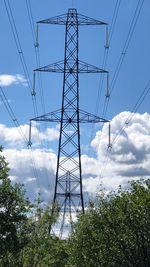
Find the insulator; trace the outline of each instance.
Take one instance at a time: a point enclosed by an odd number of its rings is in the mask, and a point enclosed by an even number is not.
[[[108,35],[108,25],[106,25],[106,41],[105,48],[108,49],[109,49]]]
[[[38,36],[38,24],[37,22],[36,33],[35,44],[35,48],[38,48],[39,47]]]
[[[108,148],[112,148],[111,139],[111,125],[109,121],[109,137]]]
[[[33,73],[33,86],[32,90],[31,95],[34,96],[36,95],[35,88],[35,70]]]
[[[32,146],[32,142],[30,141],[28,141],[27,144],[28,148],[30,146],[31,147]]]
[[[30,119],[29,132],[29,140],[27,146],[31,146],[32,145],[31,138],[31,121]]]
[[[109,72],[107,72],[107,87],[105,96],[108,97],[110,97],[109,86]]]
[[[126,126],[130,125],[129,124],[129,120],[126,120],[125,123]]]

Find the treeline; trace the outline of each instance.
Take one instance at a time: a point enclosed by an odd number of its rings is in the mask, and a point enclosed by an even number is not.
[[[8,177],[9,169],[4,157],[0,154],[0,267],[131,267],[150,267],[150,187],[149,180],[142,182],[133,182],[128,191],[122,191],[120,187],[117,193],[113,193],[104,197],[102,193],[94,203],[90,203],[86,213],[80,215],[78,221],[75,225],[72,233],[68,240],[60,240],[49,235],[48,231],[49,225],[53,223],[54,219],[50,214],[49,207],[41,208],[39,199],[37,199],[33,205],[25,196],[25,192],[23,186],[15,184],[14,187]]]

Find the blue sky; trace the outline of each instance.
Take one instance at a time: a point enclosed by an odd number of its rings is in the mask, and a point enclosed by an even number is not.
[[[114,0],[73,0],[53,0],[49,1],[25,0],[1,1],[0,20],[1,41],[0,46],[0,83],[11,107],[26,137],[28,137],[28,121],[35,116],[28,82],[24,74],[6,10],[6,5],[10,4],[19,39],[31,82],[33,75],[33,69],[37,68],[35,52],[27,7],[30,3],[34,22],[62,14],[67,12],[68,8],[73,7],[81,14],[106,22],[111,26],[115,5],[120,4],[115,23],[112,29],[113,34],[111,39],[107,63],[105,67],[110,72],[110,86],[113,78],[120,55],[123,59],[123,63],[113,89],[107,111],[106,118],[112,120],[112,138],[115,138],[126,119],[132,115],[130,113],[149,80],[149,53],[150,41],[149,30],[150,18],[149,14],[150,6],[150,1],[124,0],[120,1]],[[89,193],[95,192],[98,185],[102,182],[107,191],[120,184],[126,185],[129,177],[141,178],[148,174],[150,153],[149,144],[149,116],[150,112],[149,101],[150,97],[149,93],[137,111],[131,123],[114,146],[108,157],[107,156],[108,128],[106,124],[103,128],[99,126],[81,126],[81,138],[83,173],[87,182],[85,190]],[[47,200],[53,191],[59,130],[59,125],[35,125],[33,132],[33,155],[28,155],[28,150],[13,122],[0,98],[0,107],[1,111],[0,120],[1,130],[0,139],[11,168],[10,175],[13,181],[25,183],[30,196],[34,195],[33,191],[39,186],[42,192],[47,192]],[[103,26],[89,26],[79,28],[79,59],[102,68],[103,61],[105,40],[105,30]],[[64,49],[65,27],[56,25],[40,25],[39,32],[39,50],[41,67],[63,59],[64,55]],[[80,75],[80,108],[102,116],[105,99],[105,81],[101,87],[101,78],[99,74]],[[49,112],[59,108],[61,104],[63,76],[59,74],[43,73],[41,77],[42,81],[42,92],[44,99],[45,111]],[[122,55],[123,49],[134,15],[136,8],[139,8],[143,1],[143,5],[125,55]],[[36,99],[38,111],[38,115],[42,115],[44,110],[41,105],[40,90],[37,82],[36,87]],[[38,171],[39,182],[30,169],[30,156],[33,157]],[[103,173],[98,171],[109,160]],[[88,164],[89,168],[88,173],[83,168]],[[114,175],[110,172],[114,165]],[[145,157],[147,162],[143,166]],[[118,181],[114,180],[117,175]],[[42,142],[38,140],[42,137]],[[136,174],[132,171],[136,169]],[[19,177],[23,174],[23,178]]]

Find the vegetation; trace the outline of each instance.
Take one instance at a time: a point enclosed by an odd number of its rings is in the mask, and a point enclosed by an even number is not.
[[[33,214],[28,220],[28,230],[29,228],[28,235],[28,243],[24,248],[22,258],[22,266],[29,267],[27,266],[46,267],[52,266],[53,267],[58,267],[65,266],[67,255],[66,242],[62,241],[57,238],[51,237],[48,230],[50,225],[53,221],[51,217],[51,213],[48,207],[47,207],[42,210],[39,206],[40,202],[38,202],[37,205],[34,205],[34,210]]]
[[[67,258],[67,243],[56,238],[52,238],[49,234],[48,229],[50,225],[53,221],[50,215],[50,211],[48,207],[41,209],[39,204],[41,204],[39,199],[36,200],[34,204],[31,204],[25,196],[25,192],[22,185],[17,184],[13,186],[8,176],[9,169],[4,157],[0,154],[0,267],[30,267],[34,266],[39,267],[45,267],[50,266],[55,267],[59,267],[65,266]]]
[[[146,267],[150,266],[150,245],[149,226],[150,216],[148,210],[150,203],[150,185],[148,180],[145,182],[135,182],[131,184],[130,190],[126,191],[119,189],[117,193],[113,193],[106,197],[99,196],[94,204],[91,203],[85,214],[81,214],[69,239],[65,241],[50,236],[48,230],[50,224],[53,223],[54,218],[51,218],[49,207],[42,208],[39,199],[32,205],[25,196],[25,193],[22,185],[12,185],[8,175],[9,169],[4,157],[1,154],[0,159],[0,266],[3,267],[60,267],[83,267],[121,267],[133,266],[138,267]]]
[[[144,184],[137,182],[132,183],[130,191],[126,192],[119,190],[117,194],[113,193],[105,198],[99,197],[96,204],[88,209],[85,215],[81,215],[69,242],[70,242],[70,255],[69,260],[70,264],[67,266],[77,266],[98,267],[96,266],[105,267],[125,267],[129,266],[146,267],[150,266],[150,230],[149,225],[150,219],[150,215],[147,208],[150,207],[150,186],[148,182]]]
[[[25,229],[27,222],[27,213],[30,207],[29,201],[25,198],[23,188],[21,185],[17,185],[12,186],[10,179],[8,177],[8,173],[9,169],[4,157],[1,154],[0,159],[0,266],[14,266],[20,265],[17,261],[23,248],[27,243],[27,239]],[[11,265],[10,264],[11,261]]]

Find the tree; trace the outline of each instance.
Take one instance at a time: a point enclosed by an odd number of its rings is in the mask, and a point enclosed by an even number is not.
[[[20,252],[23,248],[27,240],[25,240],[24,226],[27,221],[27,213],[29,209],[30,205],[29,201],[25,197],[25,192],[22,186],[17,184],[13,186],[8,176],[9,170],[8,165],[5,159],[2,155],[2,148],[0,148],[1,155],[0,156],[0,266],[21,266],[17,259]]]
[[[39,198],[32,205],[29,201],[25,196],[25,190],[23,189],[23,185],[18,184],[12,185],[10,180],[8,176],[9,172],[8,164],[5,159],[2,155],[2,149],[0,149],[1,154],[0,157],[0,266],[3,267],[36,267],[44,267],[48,266],[55,267],[64,267],[68,257],[66,248],[67,244],[66,241],[62,241],[57,238],[53,238],[49,233],[49,226],[53,223],[54,219],[51,215],[50,207],[46,207],[40,208],[41,202]]]
[[[69,261],[67,266],[74,267],[82,266],[91,267],[124,267],[129,266],[142,267],[146,267],[150,266],[150,245],[149,226],[150,216],[148,210],[150,202],[150,186],[148,181],[144,183],[140,182],[132,183],[131,190],[124,192],[120,189],[117,194],[113,193],[105,198],[100,196],[94,206],[89,207],[86,213],[81,215],[76,225],[69,242]]]
[[[1,155],[0,156],[0,266],[5,267],[20,267],[30,267],[35,266],[44,267],[48,266],[55,267],[64,267],[68,257],[66,248],[67,244],[66,241],[62,241],[57,238],[52,238],[50,235],[48,230],[50,225],[54,220],[51,215],[51,212],[49,207],[40,208],[41,201],[40,203],[39,197],[32,205],[25,196],[25,192],[22,185],[18,184],[12,185],[10,180],[8,176],[9,170],[8,165],[5,159],[2,155],[2,149],[0,148]]]
[[[60,240],[56,237],[52,237],[49,232],[49,228],[52,223],[54,222],[54,218],[52,218],[51,213],[50,207],[48,206],[41,208],[40,207],[41,203],[39,198],[38,200],[34,206],[33,210],[33,214],[30,217],[28,221],[28,229],[29,229],[28,233],[29,241],[26,247],[24,248],[23,253],[23,266],[26,267],[30,266],[31,267],[50,267],[48,266],[55,267],[61,267],[65,266],[68,256],[66,251],[67,243],[66,241]]]

